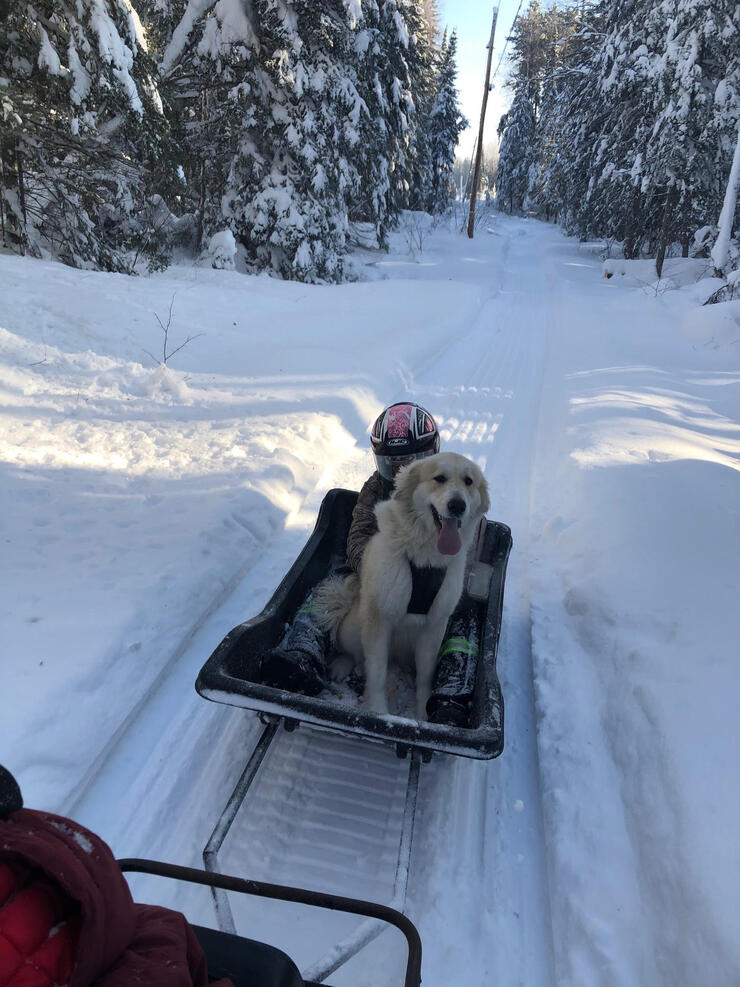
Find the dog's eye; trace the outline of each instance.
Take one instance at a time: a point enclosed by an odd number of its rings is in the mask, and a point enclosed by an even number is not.
[[[467,476],[464,479],[464,482],[467,487],[468,486],[472,485],[473,481],[471,477]]]
[[[436,482],[441,484],[446,482],[446,476],[440,474],[433,477]]]

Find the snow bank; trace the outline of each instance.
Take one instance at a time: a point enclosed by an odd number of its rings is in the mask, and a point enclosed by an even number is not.
[[[206,253],[206,258],[214,269],[234,270],[237,247],[235,239],[231,230],[227,229],[214,234],[211,238]]]
[[[0,442],[0,510],[5,530],[2,614],[4,654],[0,748],[23,785],[27,803],[64,811],[79,798],[116,737],[138,710],[204,618],[287,525],[302,539],[315,520],[316,501],[303,502],[332,485],[358,485],[371,470],[365,430],[386,401],[403,393],[395,365],[384,358],[390,347],[413,364],[467,301],[459,285],[433,284],[418,302],[411,287],[396,281],[379,300],[372,284],[312,288],[205,268],[177,267],[160,276],[135,278],[74,270],[58,264],[0,255],[3,308],[0,326],[0,391],[4,413]],[[161,356],[162,330],[171,307],[168,352],[200,333],[164,365],[152,370],[152,354]],[[398,313],[413,308],[400,337]]]
[[[738,683],[735,642],[740,638],[740,616],[734,600],[740,544],[737,507],[740,471],[740,346],[705,346],[704,341],[738,335],[737,310],[721,305],[697,308],[691,293],[707,294],[703,283],[661,295],[635,288],[652,262],[611,262],[603,266],[622,276],[598,283],[595,270],[571,269],[568,293],[579,296],[582,309],[560,313],[544,385],[532,513],[532,606],[540,759],[549,859],[557,982],[565,984],[735,983],[740,969],[736,932],[738,850],[726,840],[740,819],[740,797],[735,783],[740,732],[732,707]],[[696,276],[698,262],[670,263],[677,282]],[[596,331],[589,313],[600,312]]]
[[[602,271],[603,277],[609,279],[616,276],[626,278],[635,283],[654,285],[657,277],[654,259],[644,259],[628,260],[611,257],[603,262]],[[667,258],[664,262],[661,281],[677,287],[696,282],[711,273],[711,264],[706,260],[691,258]]]
[[[681,330],[685,337],[699,344],[716,348],[720,346],[735,346],[740,355],[740,299],[694,308],[686,312],[681,323]]]

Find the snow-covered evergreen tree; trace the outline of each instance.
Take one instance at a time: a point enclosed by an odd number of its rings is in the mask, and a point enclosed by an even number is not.
[[[456,59],[457,37],[454,31],[447,42],[446,33],[439,52],[438,68],[435,84],[435,96],[429,117],[428,136],[430,159],[430,188],[426,207],[433,213],[443,211],[449,202],[456,147],[461,132],[467,125],[467,121],[460,111],[456,83]]]
[[[529,170],[528,205],[547,217],[557,216],[569,232],[584,236],[605,236],[622,242],[625,257],[635,257],[646,250],[655,256],[659,273],[665,252],[678,242],[686,255],[698,229],[712,227],[719,215],[731,165],[740,113],[740,6],[733,0],[583,0],[577,8],[533,7],[515,32],[513,83],[528,94],[536,112],[534,165]],[[502,148],[503,170],[498,187],[510,180],[511,155]]]
[[[738,6],[725,0],[662,0],[650,9],[644,26],[649,42],[659,54],[652,76],[653,103],[650,119],[654,121],[645,151],[641,189],[644,206],[645,227],[656,255],[659,275],[666,249],[672,242],[681,241],[686,256],[694,233],[703,223],[703,217],[714,210],[722,195],[722,181],[717,168],[716,143],[707,137],[714,117],[715,93],[720,82],[725,79],[726,55],[738,41],[737,29],[733,30],[732,15]]]
[[[149,50],[158,63],[164,51],[168,45],[189,4],[188,0],[134,0],[137,12],[144,27],[149,41]]]
[[[535,116],[525,85],[516,92],[510,111],[501,118],[499,125],[499,131],[501,138],[496,186],[498,207],[506,209],[510,213],[522,211],[529,188],[530,168],[534,159],[535,143]]]
[[[387,233],[407,204],[409,184],[410,134],[416,124],[410,72],[406,55],[409,44],[409,32],[396,0],[363,0],[362,21],[352,41],[355,64],[357,68],[357,89],[366,110],[360,114],[359,126],[361,138],[353,156],[358,171],[358,189],[347,205],[350,219],[374,223],[379,243],[385,246]]]
[[[254,0],[246,6],[239,0],[145,0],[145,25],[159,40],[162,81],[175,89],[173,125],[185,149],[185,169],[191,201],[200,221],[202,245],[216,229],[229,225],[245,246],[252,262],[288,276],[315,279],[340,277],[348,218],[373,222],[380,242],[414,194],[424,195],[426,140],[418,112],[427,78],[422,70],[428,61],[422,4],[417,0],[325,0],[321,2]],[[171,15],[179,7],[179,20]]]
[[[226,226],[222,201],[225,186],[239,148],[244,130],[255,125],[261,85],[258,28],[255,11],[240,0],[143,0],[145,25],[156,40],[158,67],[172,127],[182,151],[182,163],[186,184],[186,205],[196,216],[196,239],[201,250],[206,247],[212,235]]]
[[[3,225],[6,236],[12,235],[35,255],[49,252],[71,264],[126,270],[130,265],[127,247],[156,256],[159,237],[151,221],[150,209],[153,193],[172,192],[175,179],[173,153],[143,29],[129,0],[23,0],[3,8],[0,29],[0,96],[3,123],[0,141]]]
[[[575,149],[585,108],[589,117],[595,113],[593,78],[588,79],[588,41],[593,32],[586,24],[583,8],[553,8],[547,12],[551,35],[540,60],[546,70],[541,71],[536,88],[538,96],[539,114],[536,122],[534,162],[531,167],[528,194],[529,204],[548,219],[559,215],[565,222],[568,215],[566,203],[572,199],[572,185],[580,180],[583,193],[587,180],[583,181],[585,159],[582,147]]]
[[[609,230],[611,235],[624,242],[625,257],[638,257],[646,238],[645,201],[641,191],[644,174],[646,148],[654,123],[654,85],[656,64],[660,56],[655,36],[646,32],[646,22],[651,6],[649,0],[611,0],[605,12],[605,35],[595,57],[598,98],[602,111],[597,130],[594,134],[595,145],[591,166],[591,177],[585,200],[593,230]]]
[[[230,171],[223,204],[230,226],[252,260],[285,276],[307,281],[341,279],[348,226],[346,200],[357,186],[358,176],[350,157],[360,140],[360,121],[364,108],[348,61],[355,11],[326,0],[264,0],[258,5],[261,61],[249,99],[250,117],[242,121],[239,152]]]
[[[429,122],[435,91],[435,74],[434,41],[426,14],[423,0],[384,0],[387,16],[392,10],[394,20],[402,23],[398,30],[404,47],[401,51],[405,65],[404,72],[408,93],[406,97],[407,141],[408,146],[403,173],[403,181],[406,191],[406,204],[408,208],[421,210],[425,209],[431,176],[431,162],[428,136]]]
[[[563,25],[571,15],[567,8],[563,10],[554,3],[544,9],[539,0],[531,0],[527,8],[517,17],[510,36],[511,48],[511,71],[506,85],[515,92],[524,89],[537,120],[545,87],[560,57],[559,48],[563,40]]]
[[[59,0],[20,0],[16,5],[0,2],[0,149],[3,237],[18,239],[37,253],[48,250],[72,262],[119,269],[130,267],[129,247],[156,253],[159,228],[180,231],[189,220],[202,250],[218,232],[230,229],[253,265],[305,280],[335,280],[341,278],[349,218],[374,222],[381,244],[403,208],[424,206],[430,194],[430,127],[440,125],[442,100],[434,101],[436,0]],[[444,141],[434,136],[438,177],[444,170]],[[175,224],[164,198],[188,215]]]
[[[434,41],[439,37],[440,33],[441,17],[437,0],[423,0],[423,9],[429,37]]]

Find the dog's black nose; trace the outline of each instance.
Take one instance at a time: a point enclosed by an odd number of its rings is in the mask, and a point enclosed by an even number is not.
[[[466,507],[466,503],[461,497],[453,497],[448,501],[447,506],[450,515],[457,518],[461,517],[465,513]]]

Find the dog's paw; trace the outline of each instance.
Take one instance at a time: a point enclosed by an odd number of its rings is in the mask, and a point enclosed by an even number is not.
[[[381,716],[389,714],[389,708],[387,698],[378,696],[374,697],[370,696],[365,696],[363,700],[363,705],[365,710]]]
[[[346,681],[354,670],[355,664],[354,660],[350,656],[340,655],[333,658],[329,664],[329,671],[330,679],[334,682],[341,683]]]

